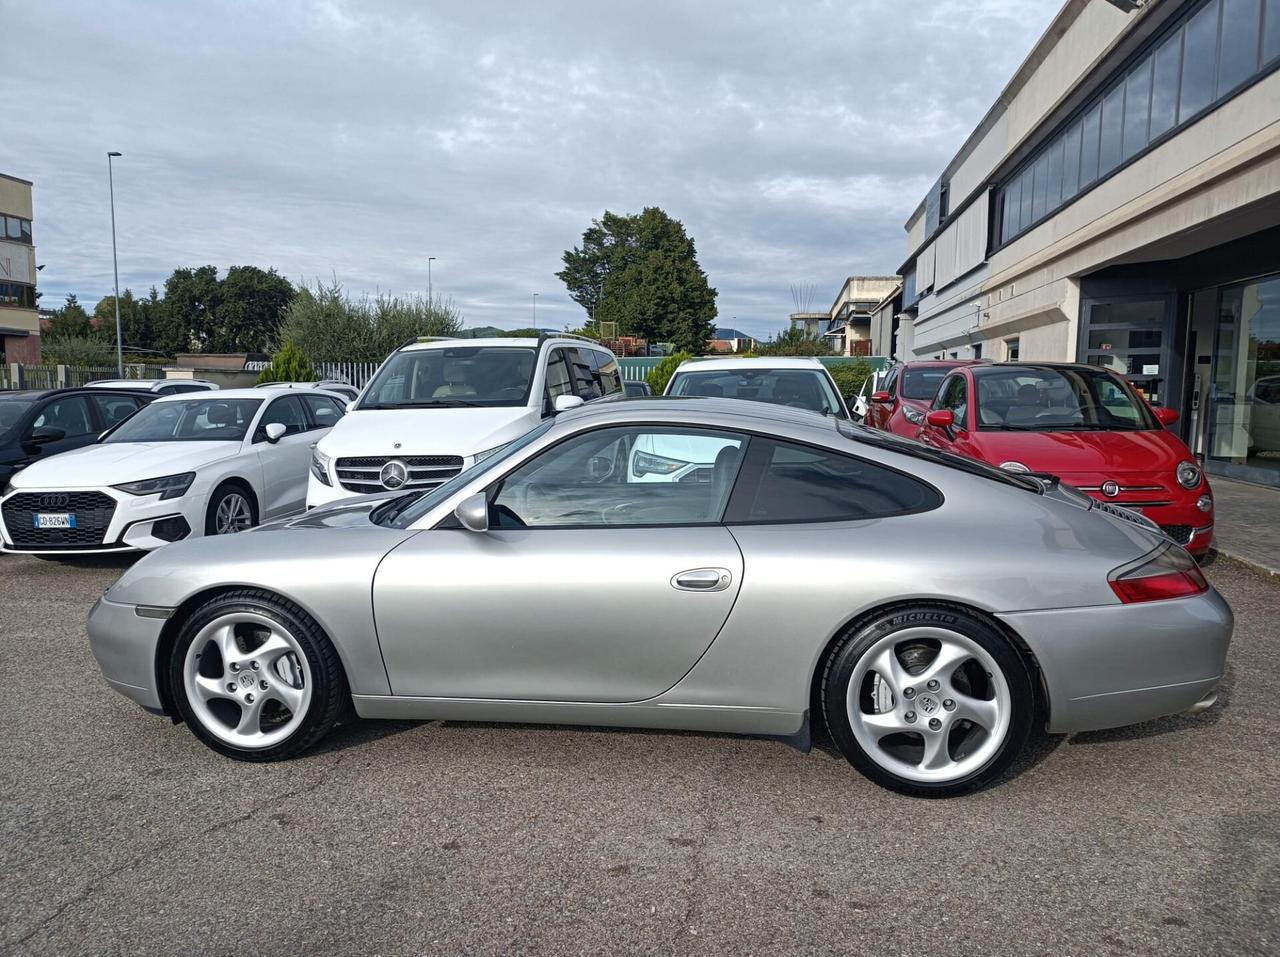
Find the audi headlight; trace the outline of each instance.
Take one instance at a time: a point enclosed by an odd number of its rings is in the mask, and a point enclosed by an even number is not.
[[[332,460],[331,457],[319,451],[316,446],[312,446],[311,451],[311,472],[320,482],[326,486],[331,486],[331,481],[329,477],[328,470],[330,464]]]
[[[196,472],[183,473],[111,486],[114,488],[132,495],[141,496],[159,494],[161,501],[182,497],[188,490],[196,477]]]
[[[637,452],[634,459],[634,472],[636,476],[643,476],[647,474],[670,475],[689,465],[691,463],[645,452]]]
[[[1202,472],[1200,466],[1192,461],[1184,461],[1178,465],[1176,472],[1177,481],[1186,489],[1195,489],[1201,484]]]
[[[475,454],[473,464],[477,464],[495,455],[505,449],[510,443],[509,442]]]

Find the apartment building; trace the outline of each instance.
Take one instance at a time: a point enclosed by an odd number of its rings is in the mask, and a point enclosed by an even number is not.
[[[903,266],[902,308],[878,311],[877,326],[895,322],[899,357],[1072,360],[1106,366],[1126,375],[1151,401],[1178,409],[1182,434],[1212,472],[1280,487],[1280,0],[1069,0],[906,224],[908,257]],[[873,340],[889,341],[884,328],[875,328]]]
[[[39,363],[40,359],[40,329],[36,298],[36,268],[32,228],[33,210],[31,182],[0,172],[0,351],[5,362]]]

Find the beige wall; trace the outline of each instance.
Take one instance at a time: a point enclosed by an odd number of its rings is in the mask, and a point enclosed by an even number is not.
[[[0,212],[30,220],[34,220],[32,201],[32,189],[31,184],[0,174]]]
[[[23,309],[0,305],[0,330],[7,329],[25,332],[30,335],[5,335],[0,331],[0,344],[9,362],[37,363],[40,359],[40,345],[38,311],[34,309]],[[36,285],[35,256],[33,247],[0,239],[0,281],[12,281],[32,285]],[[32,186],[28,183],[0,173],[0,212],[29,220],[33,220]]]

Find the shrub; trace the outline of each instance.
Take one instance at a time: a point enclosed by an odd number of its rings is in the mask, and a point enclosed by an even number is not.
[[[858,394],[862,388],[866,380],[872,376],[873,370],[868,362],[861,359],[852,363],[833,364],[827,367],[835,382],[841,396],[848,397]]]
[[[296,345],[291,341],[286,341],[274,355],[271,364],[261,372],[258,379],[258,383],[281,382],[304,382],[316,380],[319,376]]]
[[[116,351],[114,343],[98,337],[80,336],[47,336],[42,339],[41,350],[42,362],[49,365],[63,365],[83,367],[93,367],[116,366]]]
[[[648,373],[647,380],[656,395],[662,395],[670,379],[680,364],[693,358],[689,352],[679,351],[664,358]]]

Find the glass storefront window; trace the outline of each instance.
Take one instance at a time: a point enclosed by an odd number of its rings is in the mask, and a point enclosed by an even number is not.
[[[1235,477],[1280,486],[1280,273],[1266,278],[1225,287],[1221,290],[1212,387],[1210,394],[1208,455],[1212,470]]]

